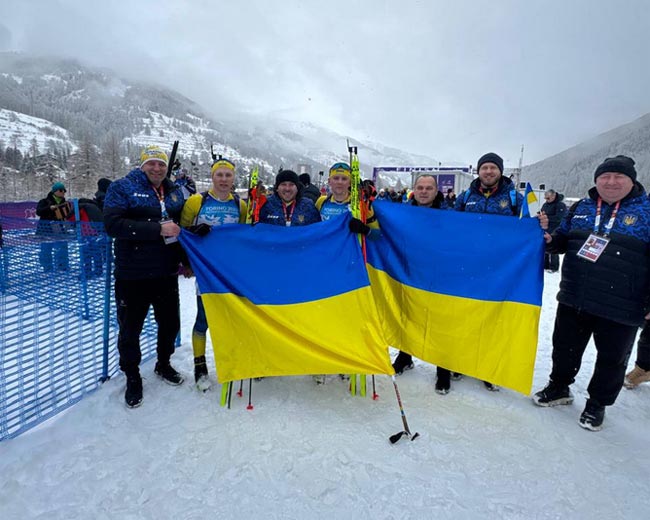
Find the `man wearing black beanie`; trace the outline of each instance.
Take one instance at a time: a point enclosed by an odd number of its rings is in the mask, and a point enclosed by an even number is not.
[[[638,183],[633,159],[621,155],[605,159],[596,169],[594,175],[595,184],[586,197],[574,204],[561,224],[552,235],[546,234],[547,252],[565,254],[553,337],[552,369],[547,386],[532,397],[536,405],[547,407],[572,403],[573,397],[569,389],[580,368],[583,353],[592,335],[597,352],[595,367],[588,389],[589,396],[579,421],[580,426],[593,432],[602,429],[606,407],[614,403],[623,385],[627,364],[638,328],[648,319],[648,284],[650,280],[650,201],[643,187]]]
[[[259,223],[288,226],[298,226],[307,225],[321,221],[320,214],[311,200],[302,196],[303,187],[296,173],[290,170],[280,170],[276,177],[274,185],[274,194],[268,198],[260,210]]]
[[[524,197],[517,192],[511,180],[503,176],[504,165],[503,160],[498,154],[491,152],[481,156],[477,163],[478,178],[473,180],[468,189],[458,195],[454,209],[463,212],[496,214],[507,216],[519,216]],[[451,372],[444,368],[438,367],[435,389],[437,393],[443,395],[449,392],[450,388]],[[489,382],[484,382],[486,389],[494,391],[499,389]]]

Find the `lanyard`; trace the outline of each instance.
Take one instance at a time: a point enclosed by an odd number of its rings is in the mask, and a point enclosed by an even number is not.
[[[296,205],[295,201],[288,205],[283,202],[282,207],[285,219],[286,226],[290,226],[293,213],[295,209]],[[286,211],[288,206],[290,206],[290,211]]]
[[[607,237],[610,233],[613,227],[620,205],[620,201],[618,201],[614,209],[608,222],[605,226],[604,232],[602,236]],[[598,199],[596,216],[594,224],[594,234],[598,235],[600,230],[601,211],[602,203],[602,199],[599,197]]]
[[[160,203],[162,220],[165,220],[169,218],[166,208],[164,200],[164,188],[162,184],[160,185],[160,189],[157,189],[152,183],[152,187]]]

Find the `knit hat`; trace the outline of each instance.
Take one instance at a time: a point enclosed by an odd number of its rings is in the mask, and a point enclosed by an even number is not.
[[[636,162],[631,158],[623,155],[619,155],[612,158],[606,158],[596,169],[594,175],[594,181],[601,175],[608,172],[619,173],[623,174],[631,178],[632,181],[636,181],[637,177],[637,173],[634,166]]]
[[[157,160],[162,162],[166,165],[168,165],[168,156],[160,147],[156,146],[149,146],[142,151],[140,157],[141,163],[140,168],[146,163],[153,160]]]
[[[275,181],[274,188],[277,189],[280,184],[284,182],[293,182],[297,187],[300,190],[302,186],[299,179],[297,174],[291,170],[281,170],[277,175]]]
[[[230,169],[234,172],[236,167],[234,163],[227,159],[223,158],[219,158],[218,160],[214,162],[211,168],[211,174],[215,174],[214,173],[217,169],[222,167],[225,168]]]
[[[502,174],[504,170],[503,160],[500,156],[493,152],[489,152],[480,157],[477,164],[477,171],[480,170],[481,166],[486,163],[492,163],[496,165]]]
[[[98,190],[104,192],[105,192],[109,189],[108,188],[112,182],[110,179],[104,178],[100,178],[97,182]]]
[[[302,184],[306,186],[310,184],[311,182],[311,178],[309,174],[308,173],[304,173],[300,175],[299,174],[299,179]]]
[[[338,162],[331,166],[329,173],[329,177],[336,175],[343,175],[351,177],[351,170],[350,166],[346,163],[342,162]]]
[[[66,191],[66,189],[63,183],[61,182],[55,182],[52,186],[51,191],[54,192],[58,191],[59,190]]]

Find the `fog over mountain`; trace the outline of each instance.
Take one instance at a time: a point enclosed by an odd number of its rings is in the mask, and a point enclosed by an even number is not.
[[[635,160],[638,179],[646,188],[650,188],[650,114],[646,114],[638,119],[627,124],[620,126],[548,158],[523,168],[522,179],[530,181],[535,187],[541,183],[545,183],[547,188],[552,188],[571,197],[583,197],[589,188],[594,185],[593,176],[596,167],[606,158],[621,154],[629,156]]]
[[[81,194],[89,195],[98,177],[114,178],[124,174],[130,166],[137,164],[140,148],[154,143],[170,149],[174,140],[180,140],[179,157],[198,180],[210,178],[211,149],[235,161],[241,173],[246,175],[255,164],[261,168],[263,181],[269,183],[279,167],[308,170],[318,181],[318,172],[327,170],[332,163],[347,159],[346,139],[358,145],[363,176],[370,177],[374,165],[437,165],[435,158],[412,154],[376,143],[362,141],[308,123],[247,115],[214,117],[198,104],[176,92],[154,84],[125,80],[109,70],[86,66],[74,60],[30,56],[18,53],[0,53],[0,139],[2,174],[9,179],[12,173],[20,174],[22,182],[9,181],[15,189],[3,197],[18,198],[29,196],[33,189],[42,192],[53,179],[63,178],[78,183]],[[240,175],[240,185],[245,183],[245,175]]]

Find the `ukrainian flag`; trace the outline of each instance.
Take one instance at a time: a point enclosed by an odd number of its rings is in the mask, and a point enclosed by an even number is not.
[[[339,218],[309,226],[289,228],[259,224],[255,226],[222,226],[214,229],[203,239],[183,230],[181,240],[195,272],[205,308],[214,350],[218,378],[221,383],[253,377],[316,374],[362,373],[369,374],[394,374],[383,335],[358,240],[348,229],[349,215]]]
[[[523,201],[520,212],[519,218],[529,217],[531,216],[529,206],[530,204],[535,202],[538,200],[529,182],[528,181],[525,191]]]
[[[369,272],[386,338],[390,344],[430,363],[528,394],[531,389],[537,342],[543,283],[543,234],[536,219],[520,219],[501,216],[438,210],[388,203],[374,207],[383,233],[379,240],[367,240]]]

